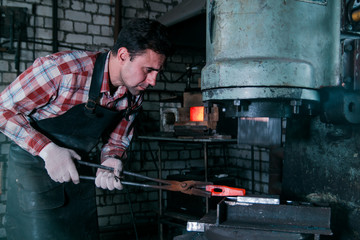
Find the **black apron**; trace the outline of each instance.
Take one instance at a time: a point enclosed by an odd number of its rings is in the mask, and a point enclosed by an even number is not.
[[[10,146],[8,177],[8,193],[6,219],[6,228],[8,240],[80,240],[93,240],[98,239],[98,228],[94,182],[81,181],[79,184],[54,182],[48,175],[44,166],[44,162],[40,157],[32,155],[14,143]],[[111,132],[126,114],[130,114],[130,110],[114,111],[97,105],[99,99],[106,57],[104,52],[98,56],[95,64],[87,103],[76,105],[61,116],[37,121],[32,121],[31,125],[58,145],[75,150],[81,155],[83,160],[98,143],[101,136]],[[89,174],[88,169],[78,169],[80,174]]]

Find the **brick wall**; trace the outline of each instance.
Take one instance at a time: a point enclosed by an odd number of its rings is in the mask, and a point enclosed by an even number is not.
[[[268,184],[269,180],[269,149],[265,148],[258,147],[245,145],[237,146],[239,145],[233,145],[229,147],[229,164],[235,169],[234,175],[237,176],[237,185],[242,187],[248,190],[248,192],[255,193],[268,193],[269,188]]]
[[[59,27],[58,31],[59,51],[73,49],[100,50],[108,49],[113,45],[115,13],[115,0],[58,0],[58,15]],[[132,233],[132,219],[135,219],[138,226],[145,226],[156,222],[159,205],[159,198],[158,191],[142,188],[130,187],[122,191],[104,191],[97,188],[97,196],[99,223],[104,238],[111,236],[124,234],[123,228]],[[26,8],[28,13],[27,40],[22,42],[19,69],[15,69],[16,52],[0,51],[0,87],[1,91],[16,78],[17,74],[31,65],[35,58],[52,52],[52,0],[1,0],[2,6]],[[162,160],[162,178],[170,174],[177,174],[204,167],[204,152],[201,144],[178,143],[174,144],[155,141],[142,141],[135,139],[130,148],[125,168],[151,177],[158,177],[159,156]],[[161,101],[180,96],[186,87],[186,76],[181,78],[189,64],[197,64],[205,61],[205,55],[204,50],[179,48],[174,55],[168,60],[165,73],[159,76],[156,86],[145,94],[144,110],[141,114],[141,123],[137,133],[140,134],[159,131],[159,122],[160,118],[159,109]],[[231,145],[225,148],[221,145],[211,144],[208,151],[209,169],[223,168],[237,179],[237,184],[251,189],[255,188],[257,192],[266,192],[267,170],[267,164],[268,158],[266,150],[244,146]],[[122,24],[134,17],[157,18],[178,4],[182,0],[122,0]],[[1,178],[0,213],[0,240],[7,238],[2,222],[6,206],[6,180],[3,169]],[[6,170],[7,155],[10,141],[1,133],[0,138],[0,161]],[[194,72],[191,82],[191,87],[197,87],[201,66]],[[252,185],[253,177],[255,177],[257,184]],[[0,38],[0,44],[8,39]],[[8,47],[5,42],[0,47]],[[252,168],[251,161],[255,164]]]

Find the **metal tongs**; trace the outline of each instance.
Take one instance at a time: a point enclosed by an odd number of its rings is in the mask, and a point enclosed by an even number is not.
[[[190,180],[185,181],[167,180],[162,179],[154,178],[131,172],[127,171],[122,171],[122,174],[160,183],[165,185],[153,185],[134,182],[122,181],[120,182],[124,185],[137,186],[141,187],[159,189],[171,191],[177,191],[181,192],[185,194],[193,195],[205,197],[216,196],[245,196],[245,189],[239,188],[235,188],[219,185],[214,185],[210,182],[205,182]],[[114,170],[112,167],[108,167],[103,165],[77,160],[79,164],[102,169],[114,172]],[[87,176],[80,176],[81,179],[91,180],[95,180],[95,177]],[[119,180],[125,176],[118,177],[114,177]]]

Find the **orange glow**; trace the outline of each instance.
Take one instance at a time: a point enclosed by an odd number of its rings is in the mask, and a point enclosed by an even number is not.
[[[204,121],[204,107],[202,106],[199,106],[195,107],[190,107],[190,121]]]

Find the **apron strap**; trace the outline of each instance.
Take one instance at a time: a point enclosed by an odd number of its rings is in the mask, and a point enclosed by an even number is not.
[[[144,92],[139,93],[141,94],[141,95],[136,102],[133,102],[133,96],[129,91],[127,94],[128,106],[125,110],[124,116],[127,121],[129,121],[129,116],[132,114],[136,113],[142,108],[141,104],[137,104],[139,103],[137,102],[143,98]]]
[[[100,92],[104,74],[104,68],[107,56],[108,53],[100,53],[97,57],[94,68],[89,92],[89,97],[87,102],[85,105],[85,109],[93,113],[98,102],[100,96]]]

